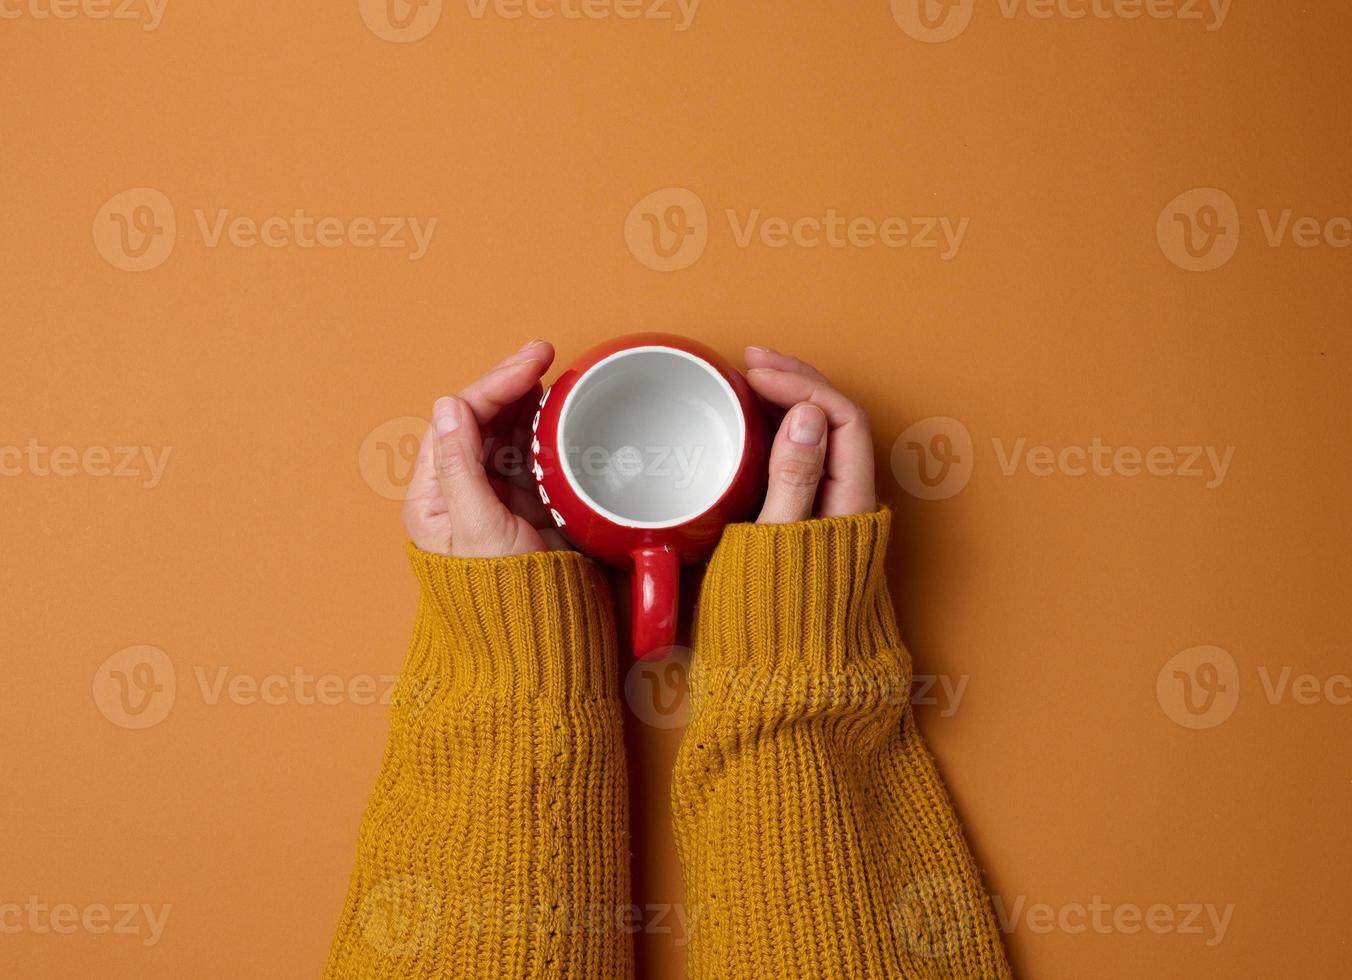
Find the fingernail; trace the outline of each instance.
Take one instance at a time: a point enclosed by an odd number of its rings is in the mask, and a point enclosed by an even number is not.
[[[522,346],[518,351],[524,351],[544,341],[540,338],[536,338],[529,341]]]
[[[749,345],[748,349],[764,353],[777,353],[773,348],[764,346]]]
[[[447,435],[457,430],[461,424],[458,406],[454,400],[449,398],[442,398],[435,403],[433,412],[435,428],[440,435]]]
[[[826,419],[822,410],[814,405],[800,405],[792,410],[789,426],[789,438],[794,443],[807,446],[814,446],[820,443],[826,428]]]

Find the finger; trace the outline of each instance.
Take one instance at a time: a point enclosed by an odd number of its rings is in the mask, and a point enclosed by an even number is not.
[[[745,352],[745,357],[748,368],[765,368],[801,374],[830,386],[831,382],[818,369],[796,357],[780,352],[770,347],[748,346]]]
[[[494,426],[484,430],[482,436],[484,447],[483,458],[491,478],[526,488],[533,486],[533,478],[528,465],[530,442],[530,432],[528,424],[525,435],[516,427],[504,428]]]
[[[766,368],[749,370],[747,377],[753,389],[768,402],[783,408],[805,401],[818,406],[825,412],[829,425],[829,435],[826,468],[827,485],[821,503],[820,516],[828,517],[871,512],[876,507],[875,464],[873,447],[867,418],[862,409],[826,382],[798,373]]]
[[[502,465],[498,469],[499,475],[513,484],[524,489],[535,490],[535,483],[533,475],[528,465],[529,452],[534,436],[532,426],[534,415],[538,408],[543,389],[538,383],[513,406],[509,408],[499,420],[504,445],[512,447],[515,451],[510,458],[510,465]],[[509,461],[504,455],[504,464]]]
[[[433,441],[436,477],[447,507],[450,521],[452,554],[462,557],[487,557],[499,554],[511,517],[493,489],[481,461],[481,437],[470,406],[458,397],[443,397],[435,403],[433,413],[435,437]]]
[[[413,475],[406,491],[402,509],[404,525],[413,544],[424,552],[449,554],[449,527],[444,499],[436,481],[435,468],[431,461],[433,429],[429,424],[423,437]]]
[[[814,502],[824,470],[827,448],[828,419],[821,407],[805,402],[796,406],[788,413],[777,434],[770,457],[767,495],[757,523],[782,524],[805,520],[812,516]]]
[[[533,390],[548,369],[554,358],[554,347],[546,341],[532,341],[461,391],[458,396],[469,405],[479,425],[486,425]]]
[[[434,453],[435,430],[432,425],[428,425],[422,437],[417,458],[411,478],[405,491],[404,510],[406,521],[411,517],[429,517],[445,512],[445,504],[437,480]]]
[[[543,391],[543,385],[538,381],[523,394],[510,404],[501,409],[491,423],[481,429],[486,433],[490,431],[497,432],[506,437],[516,433],[523,425],[528,429],[534,414],[538,407]]]

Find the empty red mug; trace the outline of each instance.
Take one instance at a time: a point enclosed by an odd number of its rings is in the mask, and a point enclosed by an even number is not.
[[[713,552],[725,524],[748,518],[763,496],[768,436],[759,403],[743,377],[712,350],[685,337],[662,334],[636,334],[617,338],[588,351],[545,391],[534,419],[530,463],[540,498],[561,533],[581,551],[606,563],[633,571],[633,652],[639,658],[659,657],[675,642],[680,566],[704,560]]]

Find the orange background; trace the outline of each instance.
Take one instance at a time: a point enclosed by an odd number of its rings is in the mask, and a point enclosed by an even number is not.
[[[8,0],[0,24],[0,318],[7,375],[0,389],[0,445],[170,447],[160,485],[90,474],[1,476],[0,902],[172,905],[163,937],[0,933],[0,976],[56,978],[302,977],[319,975],[351,865],[357,822],[384,747],[386,710],[366,705],[208,703],[195,674],[387,676],[400,664],[415,600],[396,504],[371,489],[384,459],[366,436],[387,420],[414,416],[534,335],[554,340],[563,360],[604,337],[640,328],[692,334],[737,357],[744,343],[766,343],[813,361],[871,412],[883,495],[899,514],[890,562],[899,615],[920,672],[969,679],[959,710],[918,709],[994,894],[1016,906],[1233,904],[1223,942],[1179,933],[1040,931],[1018,916],[1006,939],[1021,977],[1341,978],[1347,969],[1352,870],[1348,705],[1268,699],[1262,679],[1286,668],[1327,681],[1349,672],[1349,249],[1267,244],[1258,209],[1330,218],[1352,214],[1352,141],[1345,118],[1352,8],[1237,0],[1219,31],[1192,20],[1007,17],[983,0],[962,35],[937,45],[906,35],[886,3],[702,3],[693,22],[477,18],[455,3],[417,43],[390,43],[368,28],[356,4],[169,3],[158,30],[122,20],[40,19]],[[418,262],[393,249],[205,246],[192,212],[437,217],[432,247]],[[737,246],[724,214],[948,216],[971,223],[956,258],[920,249]],[[1082,447],[1097,435],[1110,445],[1235,447],[1222,485],[1182,477],[1004,474],[992,443]],[[638,905],[681,900],[665,805],[674,733],[634,723]],[[653,272],[626,247],[625,218],[644,196],[668,186],[690,189],[708,209],[708,248],[687,269]],[[888,465],[893,442],[917,419],[956,418],[973,438],[971,483],[948,499],[922,502],[904,491]],[[1190,188],[1220,188],[1237,204],[1238,251],[1215,272],[1183,272],[1155,234],[1162,207]],[[144,186],[172,201],[178,239],[162,266],[134,274],[104,260],[90,230],[105,201]],[[176,671],[176,702],[162,723],[138,732],[111,722],[92,697],[109,656],[139,644],[163,649]],[[1240,698],[1231,718],[1200,731],[1175,723],[1155,682],[1171,656],[1206,643],[1230,653]],[[680,977],[683,954],[669,934],[639,937],[643,976]]]

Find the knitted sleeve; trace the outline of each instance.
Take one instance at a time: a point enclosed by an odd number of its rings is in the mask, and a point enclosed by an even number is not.
[[[591,562],[569,551],[496,559],[452,559],[409,548],[412,564],[422,589],[412,643],[395,690],[387,751],[360,827],[355,867],[324,975],[327,980],[561,978],[608,980],[632,975],[626,777],[616,676],[614,627],[606,583]]]
[[[784,525],[729,526],[709,566],[697,612],[690,686],[692,716],[677,759],[672,802],[691,921],[690,976],[694,978],[1006,978],[1010,974],[986,893],[933,762],[915,726],[910,703],[911,662],[899,638],[882,570],[891,516],[889,512]]]

